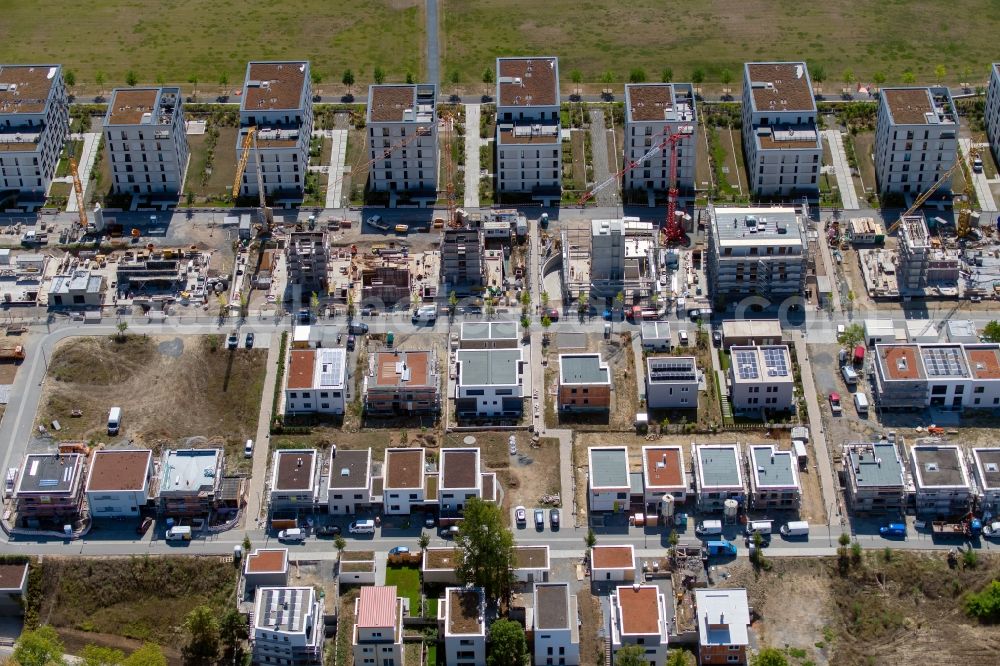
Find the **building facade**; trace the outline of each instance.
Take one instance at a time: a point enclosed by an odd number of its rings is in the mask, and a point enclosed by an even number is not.
[[[363,586],[355,603],[355,623],[352,639],[354,663],[360,666],[404,666],[403,657],[403,620],[405,599],[397,595],[397,586]]]
[[[383,490],[384,498],[384,513],[391,515],[409,515],[413,505],[423,504],[425,500],[425,452],[423,448],[389,448],[385,453]]]
[[[682,503],[686,501],[689,488],[687,472],[681,447],[677,446],[643,446],[642,451],[644,499],[648,512],[655,512],[665,496],[670,495],[675,503]]]
[[[88,472],[86,493],[89,510],[92,517],[111,517],[138,516],[140,511],[146,507],[151,497],[154,472],[152,450],[124,450],[106,449],[97,451],[94,455]]]
[[[102,305],[104,298],[104,278],[100,275],[87,270],[80,269],[68,274],[54,276],[49,289],[48,298],[49,307],[54,309],[69,308],[96,308]]]
[[[643,660],[654,666],[661,666],[665,665],[668,649],[668,617],[665,596],[657,585],[643,585],[637,584],[632,586],[618,586],[611,595],[610,608],[610,634],[612,655],[617,654],[618,650],[629,645],[636,645],[642,647],[644,651]]]
[[[447,587],[438,605],[439,635],[444,636],[445,662],[448,666],[486,666],[486,646],[485,597],[481,588],[469,588]]]
[[[875,382],[875,399],[880,408],[896,410],[932,407],[957,410],[994,410],[1000,407],[1000,345],[992,343],[967,344],[951,343],[928,343],[924,344],[876,344],[874,358]]]
[[[371,504],[370,489],[372,465],[371,449],[347,450],[339,450],[335,447],[331,447],[326,503],[328,512],[334,515],[355,515],[359,508]]]
[[[965,462],[963,451],[956,445],[930,443],[913,445],[910,449],[910,469],[914,481],[916,508],[918,515],[930,515],[938,517],[956,517],[965,515],[972,507],[973,497],[973,488]]]
[[[1000,447],[977,447],[972,450],[972,467],[981,510],[996,515],[1000,512]]]
[[[764,418],[779,412],[787,412],[794,409],[794,380],[788,346],[783,345],[752,347],[731,347],[730,352],[732,360],[729,371],[730,399],[734,413],[757,416]]]
[[[559,354],[559,378],[557,398],[559,412],[585,412],[608,411],[611,406],[611,376],[609,368],[598,353],[587,353],[583,354]]]
[[[256,590],[251,638],[252,660],[254,664],[281,664],[289,666],[320,666],[324,665],[325,608],[324,599],[311,587],[261,587]]]
[[[117,194],[129,194],[177,196],[181,193],[189,158],[182,98],[179,87],[161,87],[157,88],[121,88],[113,90],[104,121],[104,147],[108,152],[112,173],[112,190]]]
[[[438,159],[438,145],[436,104],[437,90],[434,84],[402,85],[370,85],[367,112],[368,155],[373,162],[370,168],[368,186],[372,192],[408,193],[412,195],[436,198]]]
[[[534,666],[577,666],[580,662],[580,644],[578,611],[576,595],[570,593],[569,583],[535,583],[533,594]]]
[[[746,491],[739,443],[727,444],[697,445],[692,451],[697,503],[699,510],[707,512],[722,511],[726,500],[735,500],[741,504],[745,501]]]
[[[480,463],[480,450],[476,448],[442,448],[440,454],[440,463],[438,485],[438,501],[442,514],[460,514],[468,500],[473,497],[482,499],[482,477]]]
[[[759,197],[819,196],[818,182],[823,150],[817,126],[817,111],[810,78],[804,62],[769,62],[765,63],[746,63],[744,67],[742,110],[742,137],[749,184],[752,192]]]
[[[297,287],[300,291],[298,297],[306,303],[311,292],[326,292],[328,284],[329,241],[326,231],[294,231],[288,234],[285,246],[286,267],[288,288],[293,289]]]
[[[855,512],[882,513],[898,511],[903,508],[905,499],[904,488],[904,466],[894,442],[882,441],[871,444],[863,443],[848,444],[845,451],[844,462],[847,481],[847,500]]]
[[[767,509],[790,510],[799,508],[801,499],[801,487],[799,481],[797,460],[793,452],[779,450],[773,445],[752,445],[747,447],[750,486],[749,503],[755,509]]]
[[[368,369],[363,380],[363,402],[365,413],[371,415],[416,414],[433,414],[440,410],[440,383],[435,352],[414,350],[406,351],[395,350],[373,352],[369,357]]]
[[[38,520],[54,521],[72,520],[77,517],[82,506],[85,489],[85,457],[79,453],[61,454],[27,454],[16,476],[13,494],[17,517],[22,526],[33,526]]]
[[[625,164],[636,162],[637,166],[624,174],[622,186],[624,190],[635,190],[665,194],[669,188],[670,162],[676,160],[677,177],[676,186],[679,192],[690,193],[695,189],[696,145],[698,124],[693,86],[688,83],[662,83],[658,84],[626,84],[625,89],[625,105],[624,154]],[[675,134],[681,137],[673,144],[666,143],[667,139]],[[660,150],[641,160],[658,146]]]
[[[455,409],[460,418],[474,418],[517,417],[523,412],[524,363],[521,348],[514,349],[458,350],[457,355]]]
[[[698,662],[705,665],[726,664],[746,665],[748,661],[750,618],[749,605],[746,590],[741,588],[727,589],[695,589],[695,608],[698,620]]]
[[[256,149],[251,149],[242,180],[240,194],[245,197],[258,196],[257,160],[259,155],[261,170],[261,182],[266,194],[279,199],[300,200],[304,191],[313,125],[313,117],[310,66],[309,62],[248,62],[241,98],[239,131],[235,148],[237,163],[242,157],[245,137],[252,127],[256,133]]]
[[[880,91],[874,153],[877,183],[880,194],[911,194],[916,196],[928,190],[955,163],[958,146],[958,114],[948,87],[884,88]],[[937,187],[939,193],[946,194],[951,190],[950,180]]]
[[[1000,159],[1000,63],[993,63],[990,68],[990,74],[985,107],[984,119],[987,137],[995,159]]]
[[[441,280],[451,290],[471,290],[484,285],[485,275],[485,265],[484,261],[485,251],[483,233],[482,229],[456,228],[445,228],[441,245]]]
[[[320,499],[320,477],[322,464],[316,449],[280,449],[274,452],[270,484],[270,507],[272,511],[281,510],[310,511],[315,508]]]
[[[591,447],[588,451],[589,489],[589,507],[591,511],[620,511],[628,509],[631,489],[627,447],[610,446],[608,447]]]
[[[646,404],[651,409],[697,409],[698,401],[699,376],[695,357],[651,356],[646,358]]]
[[[16,190],[21,196],[41,204],[47,193],[58,163],[64,140],[68,137],[69,124],[68,101],[60,65],[0,65],[0,184],[3,190]]]
[[[342,348],[318,348],[316,349],[295,349],[290,351],[285,391],[285,413],[292,414],[318,413],[340,415],[344,414],[346,405],[347,383],[346,350]]]
[[[159,483],[158,500],[160,512],[167,516],[199,516],[208,514],[214,507],[221,495],[225,465],[223,451],[218,449],[183,449],[173,450],[167,449],[162,453],[159,470]]]

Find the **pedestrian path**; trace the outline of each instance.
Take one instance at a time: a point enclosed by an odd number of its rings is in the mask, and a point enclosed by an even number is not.
[[[976,173],[970,169],[972,175],[972,179],[979,205],[981,211],[990,212],[996,212],[998,209],[991,191],[989,181],[983,171]],[[962,155],[967,158],[971,153],[973,145],[971,140],[963,138],[959,139]],[[977,144],[978,149],[988,151],[989,149],[988,144]]]
[[[480,150],[481,140],[479,132],[481,108],[479,104],[465,104],[465,140],[464,205],[466,209],[479,207],[479,190],[480,170],[484,167],[480,166]]]
[[[593,168],[594,184],[605,183],[611,176],[610,166],[611,162],[608,155],[607,130],[605,126],[604,111],[600,109],[592,109],[590,113],[591,123],[589,131],[591,140],[591,152]],[[601,189],[594,197],[598,205],[607,206],[619,205],[618,183],[613,183]],[[589,184],[584,188],[589,190]]]
[[[858,199],[843,143],[843,134],[838,130],[824,130],[822,134],[826,136],[832,157],[836,179],[841,196],[843,210],[859,210],[859,204]]]
[[[101,137],[101,133],[88,133],[84,134],[72,134],[69,139],[76,140],[83,140],[84,144],[78,162],[78,172],[84,191],[84,199],[86,195],[87,189],[90,184],[90,174],[94,165],[99,141]],[[71,213],[78,212],[76,197],[71,191],[68,197],[66,211]],[[69,182],[72,188],[72,176],[69,175],[54,181]]]
[[[328,183],[325,208],[330,209],[342,207],[343,183],[348,135],[348,130],[343,129],[330,130],[332,147],[330,167],[328,171]]]

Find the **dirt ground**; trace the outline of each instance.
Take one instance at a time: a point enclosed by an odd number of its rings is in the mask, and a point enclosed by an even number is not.
[[[603,624],[602,613],[598,599],[593,595],[589,588],[585,588],[577,594],[578,611],[580,616],[580,666],[596,666],[604,663],[604,645],[598,634]]]
[[[888,560],[882,551],[870,551],[841,575],[835,559],[769,559],[771,570],[756,573],[745,560],[728,567],[729,576],[722,587],[747,587],[752,606],[761,619],[753,625],[761,644],[788,649],[791,664],[839,664],[847,665],[927,663],[927,654],[934,654],[934,664],[983,664],[1000,662],[1000,636],[994,627],[978,624],[965,616],[961,603],[966,592],[977,591],[1000,574],[1000,560],[981,558],[976,568],[948,567],[943,553],[929,554],[892,551]]]
[[[152,337],[129,335],[124,342],[96,337],[70,339],[58,346],[52,356],[37,421],[49,427],[53,420],[60,420],[61,431],[49,431],[59,440],[128,442],[157,449],[167,446],[205,446],[225,444],[230,463],[240,465],[243,441],[255,436],[265,372],[266,349],[226,351],[224,336]],[[123,407],[123,430],[117,438],[108,438],[106,430],[107,413],[111,406]],[[72,417],[72,410],[81,410],[82,416]]]

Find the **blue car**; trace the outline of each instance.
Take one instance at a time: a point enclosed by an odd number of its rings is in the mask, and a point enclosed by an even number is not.
[[[906,534],[906,525],[903,523],[892,523],[888,525],[880,527],[879,531],[881,536],[887,538],[905,538]]]
[[[404,546],[398,546],[389,550],[389,555],[398,555],[407,554],[410,552],[408,547]]]

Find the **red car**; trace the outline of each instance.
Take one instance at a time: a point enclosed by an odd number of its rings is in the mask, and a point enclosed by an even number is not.
[[[548,308],[543,311],[543,315],[548,317],[553,323],[559,320],[560,313],[558,309],[554,308]]]
[[[831,407],[832,415],[840,415],[842,412],[841,399],[838,393],[834,392],[829,395],[829,399]]]

